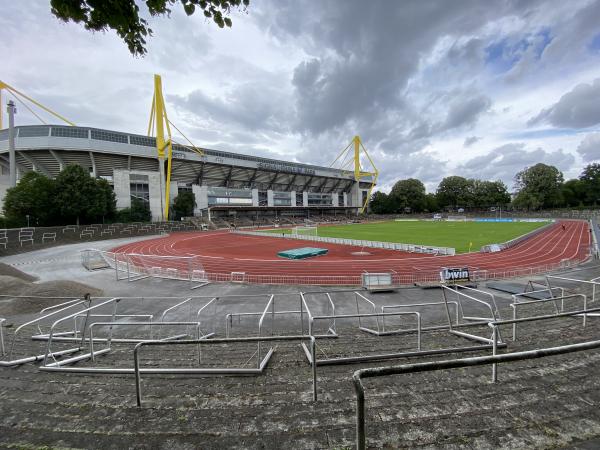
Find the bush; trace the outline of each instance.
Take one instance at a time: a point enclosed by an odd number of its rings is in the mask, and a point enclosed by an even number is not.
[[[131,207],[122,209],[116,213],[116,218],[118,222],[126,223],[131,222],[147,222],[151,221],[151,212],[147,204],[143,201],[139,199],[134,198],[131,203]]]

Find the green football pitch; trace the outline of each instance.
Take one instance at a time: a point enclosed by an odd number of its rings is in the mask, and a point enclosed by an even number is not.
[[[318,226],[318,236],[377,241],[423,245],[455,248],[458,253],[477,251],[484,245],[505,242],[534,230],[546,224],[546,222],[478,222],[414,221],[391,221],[372,223]],[[291,229],[268,230],[275,233],[291,233]]]

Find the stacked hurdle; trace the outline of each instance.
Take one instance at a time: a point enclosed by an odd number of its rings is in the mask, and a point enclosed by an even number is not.
[[[21,248],[23,245],[23,243],[30,242],[32,246],[34,245],[34,241],[33,236],[34,232],[34,228],[21,228],[19,232],[19,236],[18,236]]]

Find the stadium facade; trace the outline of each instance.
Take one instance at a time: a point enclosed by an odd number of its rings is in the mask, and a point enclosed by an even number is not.
[[[250,215],[309,217],[313,214],[356,214],[362,207],[371,185],[368,180],[356,181],[354,173],[344,170],[202,148],[202,155],[176,143],[173,148],[172,174],[169,193],[171,202],[181,190],[190,190],[195,193],[196,202],[195,215],[230,216],[239,214]],[[130,207],[132,198],[138,198],[148,203],[154,220],[161,220],[164,195],[161,185],[155,138],[95,128],[54,125],[15,126],[16,140],[15,145],[18,176],[33,170],[54,178],[66,165],[77,164],[88,170],[91,176],[105,178],[114,187],[118,209]],[[0,130],[0,200],[4,197],[9,183],[8,129]]]

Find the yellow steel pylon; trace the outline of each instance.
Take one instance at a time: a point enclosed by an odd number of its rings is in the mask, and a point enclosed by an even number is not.
[[[64,117],[26,95],[4,82],[0,80],[0,129],[3,129],[3,120],[4,108],[2,102],[2,91],[5,90],[13,96],[17,102],[18,102],[30,112],[45,125],[46,123],[25,101],[29,102],[71,126],[75,126],[75,124]]]
[[[330,166],[334,166],[340,160],[339,167],[343,170],[349,170],[353,171],[355,181],[359,183],[364,179],[369,179],[370,185],[367,196],[361,208],[360,213],[363,213],[367,208],[371,194],[376,184],[379,172],[369,154],[361,142],[360,136],[356,135],[347,147],[342,150]],[[371,167],[370,171],[364,170],[361,164],[361,155],[365,156]]]
[[[157,152],[161,171],[161,183],[165,181],[162,173],[164,166],[165,155],[167,162],[166,183],[164,193],[165,204],[163,206],[164,219],[169,220],[170,185],[172,168],[172,162],[173,140],[170,126],[172,126],[187,140],[190,145],[186,147],[203,156],[202,150],[194,146],[191,142],[168,118],[162,91],[162,81],[160,75],[154,74],[154,93],[152,102],[148,127],[148,136],[155,135]]]

